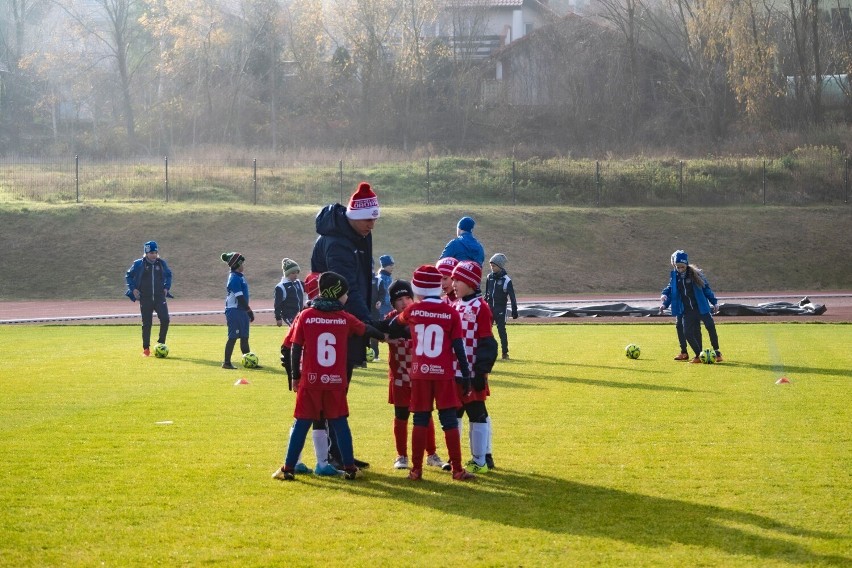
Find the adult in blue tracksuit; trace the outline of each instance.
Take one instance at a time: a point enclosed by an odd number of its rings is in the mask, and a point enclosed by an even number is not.
[[[661,310],[671,307],[671,313],[681,321],[684,338],[695,353],[692,363],[701,362],[698,358],[702,350],[701,322],[703,321],[710,338],[711,344],[717,355],[717,362],[722,360],[715,324],[711,313],[717,311],[718,302],[703,272],[695,266],[688,263],[688,256],[686,252],[679,250],[674,253],[674,269],[670,273],[670,281],[661,294]]]
[[[471,217],[465,216],[458,221],[457,228],[457,237],[448,242],[440,255],[439,259],[450,257],[455,258],[458,262],[467,261],[472,261],[478,263],[481,268],[484,262],[485,255],[483,247],[473,234],[473,229],[476,223]]]
[[[156,312],[160,324],[159,331],[158,343],[165,343],[170,321],[166,298],[171,297],[169,292],[172,281],[172,272],[165,260],[159,257],[158,246],[155,241],[148,241],[143,246],[144,256],[134,261],[126,273],[125,277],[127,288],[125,295],[133,301],[139,301],[142,321],[143,356],[150,356],[150,340],[153,321],[153,313]]]
[[[362,182],[350,198],[348,205],[337,204],[329,205],[320,210],[316,217],[315,224],[318,235],[311,256],[311,272],[334,272],[345,278],[349,285],[348,299],[344,305],[344,309],[365,323],[371,321],[373,264],[372,251],[372,231],[380,214],[379,203],[369,183]],[[369,338],[365,335],[349,337],[347,356],[347,381],[351,381],[354,366],[366,366],[366,349]],[[330,461],[342,459],[332,429],[329,438],[332,443],[330,449]],[[363,468],[370,467],[367,462],[355,459],[356,466]]]

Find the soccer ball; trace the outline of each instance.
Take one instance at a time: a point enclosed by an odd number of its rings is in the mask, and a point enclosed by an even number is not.
[[[243,355],[242,359],[242,363],[245,368],[254,368],[258,367],[259,363],[259,359],[258,359],[257,355],[252,352],[248,352]]]
[[[707,348],[700,353],[699,358],[702,363],[708,364],[712,364],[716,362],[716,357],[714,349]]]
[[[375,352],[372,347],[367,346],[366,351],[366,361],[371,362],[373,362],[375,358]]]
[[[163,358],[167,357],[169,353],[169,349],[167,345],[163,343],[158,343],[154,349],[154,355],[158,358]]]
[[[627,358],[632,359],[638,359],[641,353],[640,347],[634,344],[630,344],[626,346],[625,351]]]

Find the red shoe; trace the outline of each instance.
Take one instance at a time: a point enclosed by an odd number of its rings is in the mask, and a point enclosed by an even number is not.
[[[466,481],[470,480],[475,479],[475,475],[468,472],[464,469],[459,470],[461,471],[453,472],[452,476],[454,480],[461,481]]]
[[[151,353],[149,348],[144,348],[143,351],[142,355],[145,357],[149,357]]]
[[[422,478],[422,469],[414,469],[410,470],[408,475],[408,479],[413,480],[421,480]]]
[[[722,355],[721,352],[717,351],[716,352],[716,362],[718,363],[723,361]]]
[[[681,352],[680,354],[675,357],[674,358],[675,361],[686,361],[690,359],[688,354],[684,352]]]
[[[695,357],[689,362],[692,364],[701,364],[702,362],[699,357]]]

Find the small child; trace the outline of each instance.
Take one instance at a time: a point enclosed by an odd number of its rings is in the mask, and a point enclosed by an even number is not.
[[[274,290],[274,313],[277,326],[280,327],[285,323],[290,326],[298,313],[305,307],[305,290],[302,282],[298,279],[300,272],[300,267],[296,262],[288,258],[283,258],[282,263],[283,277]]]
[[[388,338],[389,388],[388,402],[394,406],[393,431],[397,456],[393,466],[397,469],[408,469],[408,425],[410,413],[409,407],[411,395],[410,365],[412,358],[412,339],[406,336]],[[386,316],[384,321],[389,323],[409,305],[415,302],[410,282],[399,279],[390,285],[389,291],[392,310]],[[431,415],[427,429],[426,446],[426,466],[441,467],[445,464],[442,459],[436,452],[436,444],[434,424]]]
[[[251,351],[249,344],[249,332],[250,322],[254,322],[254,315],[249,305],[249,287],[243,274],[246,259],[240,252],[230,252],[221,254],[221,260],[227,263],[230,269],[226,284],[225,314],[228,330],[228,338],[225,348],[222,369],[235,369],[231,359],[236,342],[239,338],[241,352],[245,354]]]
[[[502,359],[509,360],[508,340],[506,329],[507,304],[511,301],[511,319],[518,319],[517,303],[512,281],[505,269],[507,258],[504,253],[497,253],[489,260],[491,272],[487,277],[485,299],[492,311],[500,340],[502,355]]]
[[[293,339],[291,358],[293,386],[297,393],[294,414],[295,422],[289,443],[284,465],[272,475],[275,479],[293,481],[298,457],[303,449],[308,430],[314,421],[326,420],[333,426],[342,457],[345,479],[355,479],[359,470],[355,465],[352,438],[347,418],[349,414],[347,398],[347,360],[348,340],[351,335],[362,336],[366,334],[385,337],[344,310],[343,306],[348,298],[349,285],[345,278],[333,272],[325,272],[319,278],[320,297],[300,316]]]
[[[318,420],[312,423],[312,437],[316,460],[316,465],[313,471],[315,475],[324,476],[335,476],[341,473],[328,462],[329,447],[330,447],[326,421]],[[281,346],[281,362],[287,373],[289,390],[293,390],[291,357],[292,341],[302,312],[298,313],[290,326]],[[320,273],[312,272],[305,278],[304,287],[309,303],[319,295],[318,280]],[[294,469],[295,473],[300,474],[311,473],[310,469],[302,462],[300,453],[299,459]],[[291,427],[288,440],[292,438],[295,422]]]
[[[495,467],[490,448],[490,437],[491,424],[485,402],[490,393],[487,378],[496,360],[498,347],[492,333],[492,314],[488,305],[477,292],[481,278],[481,267],[473,261],[462,261],[454,268],[452,276],[454,289],[458,298],[454,306],[459,313],[462,324],[464,346],[468,364],[473,369],[472,390],[468,395],[460,393],[463,405],[458,414],[459,421],[465,412],[468,416],[469,426],[469,439],[472,459],[466,463],[466,469],[472,473],[484,473]]]
[[[671,306],[671,312],[680,322],[686,341],[696,354],[690,363],[701,363],[699,356],[702,350],[701,322],[703,321],[707,331],[718,362],[723,361],[712,313],[718,311],[718,302],[703,272],[696,266],[689,264],[687,252],[679,250],[672,255],[674,268],[670,273],[670,283],[662,290],[660,312]],[[683,360],[680,354],[675,360]]]
[[[460,383],[463,395],[470,393],[470,376],[462,338],[461,321],[457,311],[441,299],[441,274],[435,266],[423,265],[414,271],[412,285],[416,301],[405,308],[396,319],[397,323],[407,325],[412,337],[412,359],[410,367],[411,387],[410,409],[413,413],[412,450],[412,468],[408,475],[410,480],[422,480],[423,457],[426,449],[427,431],[434,403],[437,408],[449,455],[453,479],[461,482],[476,477],[462,468],[460,439],[458,427],[457,411],[461,406],[456,383]],[[457,378],[453,361],[457,361],[460,372]]]

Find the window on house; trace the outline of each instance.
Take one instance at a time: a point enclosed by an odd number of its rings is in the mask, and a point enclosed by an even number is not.
[[[528,35],[532,32],[534,28],[534,24],[530,22],[528,22],[524,24],[524,36]]]

